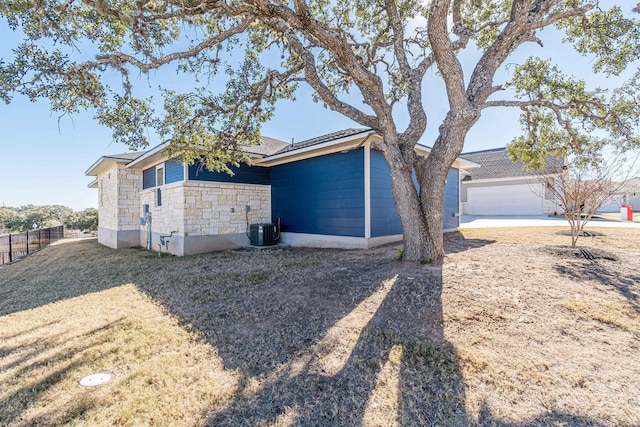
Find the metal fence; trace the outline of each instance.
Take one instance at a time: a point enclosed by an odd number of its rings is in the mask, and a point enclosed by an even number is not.
[[[63,226],[58,226],[42,229],[31,230],[21,233],[4,235],[0,236],[0,265],[14,261],[40,249],[64,237],[64,231]]]

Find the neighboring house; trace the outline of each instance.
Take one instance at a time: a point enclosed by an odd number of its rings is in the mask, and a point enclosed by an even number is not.
[[[536,215],[558,213],[562,211],[551,191],[546,188],[545,179],[552,179],[556,165],[549,161],[549,173],[543,176],[537,172],[523,170],[521,162],[515,163],[510,160],[506,148],[492,149],[461,154],[461,158],[479,164],[479,168],[462,171],[461,178],[460,196],[461,200],[461,213],[465,215]]]
[[[632,205],[634,210],[636,211],[640,210],[640,177],[635,177],[624,181],[613,195],[606,200],[598,211],[602,213],[608,213],[619,212],[622,205]]]
[[[158,249],[161,236],[173,233],[165,250],[176,255],[186,255],[245,246],[249,244],[247,233],[248,224],[275,222],[279,216],[282,225],[281,242],[297,246],[352,248],[366,248],[402,239],[402,231],[392,194],[389,170],[383,155],[372,146],[381,141],[380,135],[371,129],[349,129],[294,144],[263,137],[262,145],[244,148],[254,156],[253,164],[233,168],[234,175],[212,172],[196,164],[190,165],[167,158],[164,144],[144,152],[102,157],[87,170],[86,175],[97,177],[89,186],[99,190],[99,242],[113,248],[145,246],[147,241],[147,227],[140,222],[146,204],[151,215],[152,249]],[[459,168],[470,170],[478,165],[463,159],[458,159],[451,170],[446,185],[444,207],[444,229],[458,228],[459,190]],[[415,152],[426,156],[430,149],[419,145]]]
[[[624,204],[629,204],[633,206],[634,211],[640,211],[640,177],[635,177],[626,181],[624,185],[622,186],[621,191],[624,195],[624,199],[623,200]]]

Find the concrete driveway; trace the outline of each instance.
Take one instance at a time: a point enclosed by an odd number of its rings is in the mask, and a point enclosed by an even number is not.
[[[547,226],[566,226],[568,229],[569,223],[564,217],[532,216],[475,216],[465,215],[460,217],[460,228],[486,228],[509,227],[524,227]],[[599,227],[633,228],[640,229],[640,223],[624,221],[612,221],[600,219],[592,219],[587,223],[586,228]]]

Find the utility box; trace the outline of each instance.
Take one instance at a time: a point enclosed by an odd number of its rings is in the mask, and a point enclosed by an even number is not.
[[[621,212],[621,220],[629,221],[633,221],[633,206],[631,205],[622,205],[620,212]]]
[[[270,223],[263,223],[259,224],[250,224],[249,236],[251,245],[256,246],[268,246],[275,245],[277,240],[277,228],[276,224]]]

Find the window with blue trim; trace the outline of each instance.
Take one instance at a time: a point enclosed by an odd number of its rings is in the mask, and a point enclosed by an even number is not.
[[[155,187],[159,187],[166,184],[183,181],[184,179],[184,168],[183,164],[175,161],[168,161],[144,170],[143,171],[143,189],[149,189]]]

